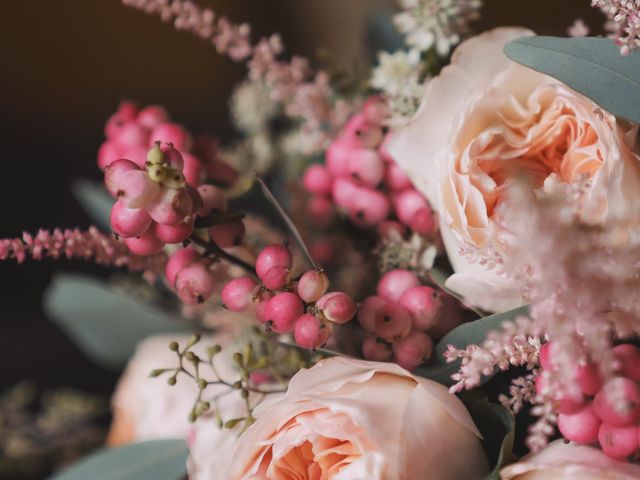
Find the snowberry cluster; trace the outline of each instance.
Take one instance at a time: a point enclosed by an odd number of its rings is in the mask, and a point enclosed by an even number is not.
[[[388,116],[388,111],[383,101],[377,98],[367,100],[362,111],[349,120],[340,135],[330,146],[326,153],[325,164],[314,164],[307,169],[303,178],[303,185],[312,195],[308,205],[309,212],[317,221],[328,223],[333,215],[334,205],[346,213],[354,224],[366,228],[378,226],[386,231],[391,228],[404,233],[407,226],[414,232],[424,235],[432,234],[435,228],[434,215],[426,199],[414,189],[410,180],[385,149],[386,131],[384,123]]]
[[[207,299],[214,293],[216,285],[215,277],[210,268],[212,261],[209,257],[202,255],[192,247],[186,247],[178,250],[170,257],[165,266],[165,275],[169,286],[178,296],[182,302],[188,305],[192,305],[204,302]]]
[[[325,344],[331,335],[334,324],[344,324],[353,318],[357,311],[357,306],[350,296],[341,292],[328,292],[329,280],[325,273],[316,269],[309,270],[296,280],[291,278],[292,257],[288,247],[281,245],[270,245],[262,250],[256,260],[256,273],[260,282],[250,277],[243,277],[232,280],[226,284],[222,291],[222,300],[226,308],[235,312],[243,312],[253,308],[257,319],[271,331],[280,334],[293,333],[297,344],[304,348],[315,349]]]
[[[367,297],[362,303],[358,315],[360,323],[368,333],[363,344],[363,354],[367,359],[375,361],[388,361],[392,360],[408,370],[412,370],[429,359],[433,348],[433,343],[427,332],[436,327],[441,315],[442,303],[439,293],[431,287],[422,285],[414,273],[408,270],[396,269],[388,272],[382,276],[377,285],[377,295]]]
[[[597,367],[589,363],[576,366],[575,377],[580,392],[574,396],[564,395],[557,399],[556,408],[558,412],[558,426],[562,435],[569,440],[583,444],[599,443],[604,453],[613,458],[623,460],[640,451],[640,349],[630,344],[623,344],[614,347],[613,352],[616,358],[616,366],[615,375],[604,381]],[[541,348],[540,361],[543,370],[536,380],[536,390],[543,395],[551,393],[546,391],[549,378],[556,368],[553,361],[553,344],[547,343]]]

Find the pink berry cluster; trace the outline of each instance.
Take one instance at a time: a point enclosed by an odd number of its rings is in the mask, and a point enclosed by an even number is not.
[[[439,293],[431,287],[422,285],[416,274],[408,270],[397,269],[388,272],[382,276],[377,285],[377,295],[369,296],[362,302],[358,315],[359,321],[367,332],[363,345],[363,354],[365,358],[375,361],[392,361],[411,371],[429,359],[434,345],[428,332],[438,325],[440,318],[443,304]]]
[[[169,259],[165,266],[165,274],[168,285],[177,295],[184,304],[193,305],[204,302],[207,299],[214,293],[216,287],[216,283],[214,274],[210,268],[212,261],[209,257],[202,255],[192,247],[186,247],[177,250]]]
[[[435,227],[434,215],[426,199],[414,189],[410,180],[385,149],[386,131],[384,124],[388,117],[386,105],[379,97],[367,100],[362,110],[349,120],[339,136],[327,150],[324,164],[314,164],[306,170],[303,179],[304,188],[312,194],[307,207],[311,216],[322,223],[328,223],[333,215],[334,205],[346,213],[353,223],[364,228],[377,227],[386,231],[393,229],[404,235],[407,226],[414,232],[424,235],[433,234]]]
[[[558,413],[558,426],[562,435],[569,440],[582,444],[598,443],[606,455],[619,460],[624,460],[640,451],[640,349],[630,344],[622,344],[613,348],[617,367],[613,376],[603,380],[597,367],[590,363],[576,366],[575,378],[580,392],[577,396],[564,395],[557,399],[556,406]],[[553,343],[547,343],[541,348],[540,361],[543,370],[536,380],[536,388],[538,392],[544,394],[549,377],[555,370],[553,359]]]
[[[326,274],[318,269],[311,269],[302,274],[299,279],[293,280],[291,274],[293,261],[289,249],[285,246],[276,244],[265,247],[259,254],[256,260],[256,272],[259,282],[248,276],[234,279],[227,283],[222,291],[222,300],[225,307],[234,312],[244,312],[253,308],[258,321],[265,325],[268,330],[280,334],[293,333],[296,342],[299,346],[310,349],[315,349],[324,345],[332,334],[334,324],[343,324],[351,320],[357,312],[357,306],[350,296],[342,292],[328,292],[329,280]]]

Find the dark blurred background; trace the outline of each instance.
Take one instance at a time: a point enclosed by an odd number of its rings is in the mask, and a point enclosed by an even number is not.
[[[228,118],[227,99],[234,84],[244,76],[243,68],[217,55],[213,47],[188,34],[176,31],[156,18],[122,6],[118,0],[3,0],[0,18],[0,156],[0,237],[14,237],[24,230],[34,232],[40,227],[86,227],[91,223],[69,192],[71,180],[82,177],[98,180],[101,176],[96,165],[96,152],[103,138],[103,124],[122,98],[135,99],[142,104],[159,103],[166,106],[175,121],[185,124],[192,132],[212,132],[224,142],[234,137]],[[92,365],[47,319],[41,310],[41,294],[56,270],[107,272],[81,262],[55,261],[27,262],[19,267],[11,260],[0,265],[0,391],[25,378],[44,388],[65,385],[108,395],[118,376]],[[343,0],[212,0],[200,2],[236,21],[249,21],[254,27],[254,37],[280,31],[289,52],[313,57],[318,47],[324,46],[346,59],[360,54],[354,44],[360,30],[345,20]],[[562,35],[578,16],[582,18],[599,34],[603,16],[589,6],[591,0],[488,0],[478,29],[507,24],[528,26],[540,33]]]

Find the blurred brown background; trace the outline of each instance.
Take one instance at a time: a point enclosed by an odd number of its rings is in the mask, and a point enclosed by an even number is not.
[[[70,194],[68,184],[76,177],[101,178],[94,159],[102,137],[103,123],[123,97],[138,100],[141,104],[160,103],[167,107],[175,120],[188,126],[194,132],[211,131],[224,141],[235,135],[228,122],[227,98],[234,83],[243,77],[243,68],[217,56],[213,47],[135,10],[122,6],[118,0],[3,0],[0,21],[0,156],[0,237],[14,237],[24,230],[35,231],[38,227],[75,226],[86,227],[90,222]],[[97,268],[77,262],[28,262],[19,268],[11,261],[0,265],[0,390],[23,378],[33,379],[41,386],[69,385],[95,392],[110,392],[117,376],[93,366],[47,321],[40,309],[40,297],[53,271],[59,269],[101,272]],[[318,47],[323,46],[351,61],[362,55],[355,40],[363,33],[355,21],[358,9],[378,2],[374,0],[211,0],[202,2],[235,21],[249,21],[254,25],[255,37],[280,31],[289,52],[312,56]],[[590,0],[488,0],[478,29],[507,24],[528,26],[540,33],[562,35],[577,16],[581,17],[599,33],[602,22],[601,14],[589,6]],[[353,8],[353,14],[345,12],[345,4]]]

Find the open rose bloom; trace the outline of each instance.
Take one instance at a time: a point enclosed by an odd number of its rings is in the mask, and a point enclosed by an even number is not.
[[[393,364],[369,362],[341,358],[333,358],[322,361],[311,369],[300,371],[290,382],[287,393],[283,397],[263,402],[255,412],[256,422],[239,438],[226,470],[217,465],[208,472],[201,472],[193,478],[264,479],[404,480],[424,479],[469,480],[482,478],[488,471],[488,463],[480,439],[480,435],[464,405],[444,387],[432,381],[414,377],[405,370]]]
[[[389,147],[394,158],[405,170],[417,188],[425,194],[440,216],[440,227],[447,252],[455,272],[447,281],[447,286],[465,297],[468,302],[489,311],[503,311],[521,304],[522,299],[517,285],[460,251],[478,252],[486,258],[504,253],[508,236],[498,229],[500,205],[510,184],[522,178],[540,192],[563,183],[580,185],[582,197],[578,214],[585,223],[603,225],[614,221],[632,230],[637,227],[640,204],[640,165],[630,146],[636,131],[626,131],[611,114],[603,111],[590,100],[551,78],[510,61],[501,50],[508,41],[534,33],[522,28],[500,28],[477,36],[463,43],[455,50],[450,64],[444,68],[439,76],[428,82],[420,109],[413,119],[396,133]],[[518,248],[523,248],[526,239],[518,239]]]

